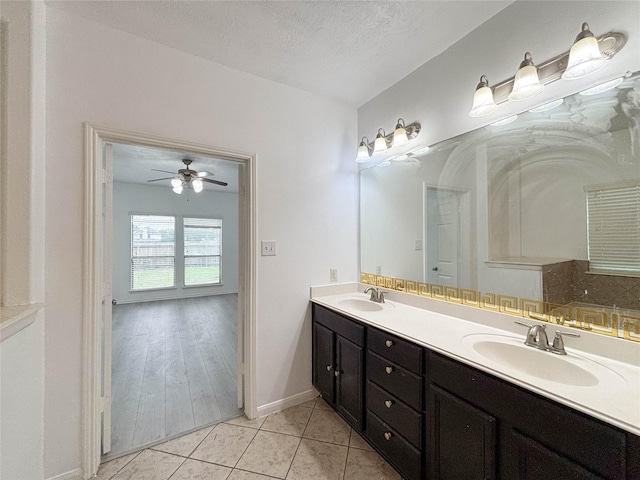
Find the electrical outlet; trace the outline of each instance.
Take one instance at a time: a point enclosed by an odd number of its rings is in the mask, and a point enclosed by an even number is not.
[[[261,244],[261,255],[264,256],[275,256],[276,254],[276,242],[274,241],[262,241]]]
[[[415,251],[421,251],[423,247],[422,240],[415,240]]]
[[[333,282],[337,282],[338,278],[338,274],[337,269],[330,269],[330,281]]]
[[[376,266],[376,275],[381,275],[382,273],[382,267],[380,266]]]

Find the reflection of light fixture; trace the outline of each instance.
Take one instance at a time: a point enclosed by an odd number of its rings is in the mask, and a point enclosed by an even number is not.
[[[374,144],[373,155],[378,155],[385,152],[387,149],[387,144],[386,135],[384,129],[380,128],[378,131]]]
[[[507,125],[515,121],[518,117],[518,115],[514,115],[498,121],[490,124],[490,125],[495,127]]]
[[[412,156],[415,156],[423,154],[428,152],[430,148],[429,146],[421,146],[409,152]]]
[[[544,62],[537,64],[537,72],[529,53],[525,54],[525,59],[515,76],[493,86],[488,85],[487,76],[482,76],[474,94],[473,106],[469,114],[472,118],[491,114],[495,111],[498,105],[508,100],[517,100],[526,98],[540,91],[543,86],[563,78],[569,79],[580,78],[601,68],[623,48],[627,40],[625,34],[618,32],[609,32],[597,38],[589,31],[588,25],[584,23],[581,31],[570,50]],[[527,88],[521,89],[521,81],[526,81]],[[537,73],[537,82],[533,73]],[[523,91],[529,95],[522,95]]]
[[[406,145],[410,142],[409,141],[405,127],[405,123],[403,119],[399,118],[393,134],[393,147],[398,147]]]
[[[585,90],[578,92],[582,95],[587,96],[594,95],[605,92],[614,88],[620,84],[624,80],[623,76],[615,79],[595,86]]]
[[[590,30],[588,24],[584,21],[581,31],[577,36],[573,45],[570,50],[568,64],[562,76],[563,79],[575,79],[583,77],[592,73],[600,69],[606,64],[606,60],[603,56],[598,45],[598,41]]]
[[[385,160],[377,165],[379,167],[387,167],[391,165],[391,162],[389,160]]]
[[[537,107],[530,109],[529,112],[535,113],[544,112],[552,109],[555,108],[563,103],[565,101],[561,98],[554,101],[546,103]]]
[[[476,89],[473,100],[473,105],[471,111],[469,112],[469,116],[474,117],[478,117],[490,114],[497,109],[497,104],[495,103],[492,89],[488,85],[488,79],[486,75],[482,75]]]
[[[534,64],[530,52],[526,52],[517,72],[514,79],[513,88],[508,97],[509,100],[515,101],[524,99],[540,94],[545,87],[540,82],[537,69]]]
[[[357,151],[357,155],[355,159],[356,163],[364,163],[370,161],[370,154],[368,144],[368,139],[365,137],[363,137]]]
[[[387,135],[384,129],[380,128],[373,143],[369,143],[367,137],[363,137],[359,145],[355,161],[358,163],[364,163],[369,161],[372,155],[379,155],[387,153],[394,153],[393,150],[398,150],[395,154],[402,154],[401,147],[408,145],[413,139],[417,137],[421,130],[421,125],[417,122],[406,125],[403,119],[399,118],[393,132]]]
[[[390,159],[397,162],[403,161],[408,159],[408,155],[404,154],[399,156]]]

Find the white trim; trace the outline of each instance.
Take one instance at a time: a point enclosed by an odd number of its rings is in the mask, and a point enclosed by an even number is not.
[[[237,294],[239,290],[235,289],[230,290],[223,290],[212,292],[199,292],[187,293],[181,294],[179,298],[195,298],[207,296],[213,296],[231,294]],[[128,304],[141,303],[156,301],[168,300],[172,300],[177,299],[172,297],[159,297],[157,298],[133,299],[129,299],[121,301],[116,299],[118,305]]]
[[[101,332],[99,327],[102,292],[101,238],[102,198],[102,143],[109,142],[140,145],[206,155],[236,162],[245,168],[246,189],[240,193],[243,203],[240,221],[245,234],[242,239],[241,250],[244,254],[239,289],[244,290],[242,309],[244,316],[242,328],[244,332],[244,363],[247,367],[244,385],[245,413],[249,418],[257,417],[256,396],[256,369],[255,362],[256,340],[256,259],[257,255],[256,232],[257,219],[255,155],[203,145],[85,123],[85,196],[84,200],[83,311],[82,355],[83,361],[82,406],[82,471],[90,477],[96,473],[100,462],[101,404]]]
[[[57,475],[46,480],[83,480],[82,474],[82,470],[78,468],[78,469],[73,470],[62,474]]]
[[[311,400],[319,396],[319,393],[314,387],[308,390],[265,405],[258,407],[258,417],[263,417],[270,414],[275,413]]]

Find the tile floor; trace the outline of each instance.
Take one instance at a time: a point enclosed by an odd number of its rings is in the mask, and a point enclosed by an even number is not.
[[[101,480],[268,480],[274,478],[292,480],[400,480],[400,476],[354,431],[321,399],[316,399],[254,421],[240,417],[192,433],[138,452],[106,462],[99,469],[97,478]]]

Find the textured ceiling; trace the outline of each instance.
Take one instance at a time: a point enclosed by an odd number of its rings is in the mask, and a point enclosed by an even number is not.
[[[47,4],[129,33],[190,53],[239,70],[295,87],[354,106],[362,105],[443,51],[507,6],[513,1],[168,1],[90,1],[48,0]]]
[[[196,171],[207,171],[213,174],[206,177],[210,179],[227,182],[228,186],[224,187],[208,183],[204,183],[204,190],[209,191],[217,191],[231,193],[238,193],[238,164],[231,161],[196,155],[192,155],[163,149],[133,145],[113,144],[113,161],[114,181],[119,182],[144,184],[166,188],[170,188],[170,180],[148,183],[147,181],[152,179],[172,177],[180,168],[184,168],[182,158],[188,158],[192,160],[190,168]],[[164,173],[155,171],[151,169],[164,170],[171,173]]]

